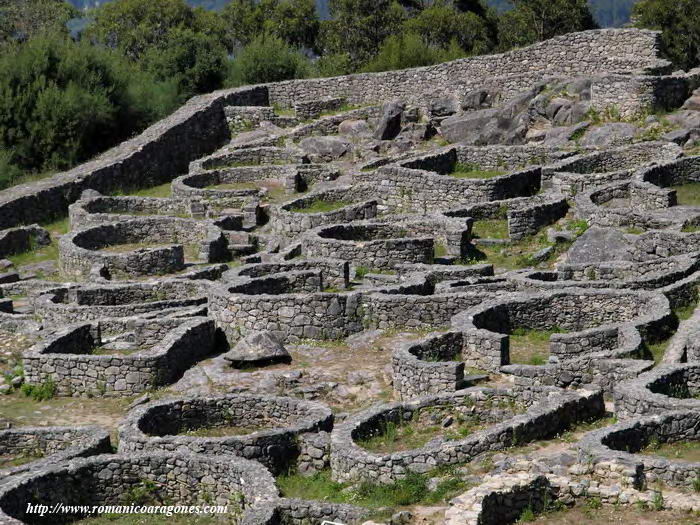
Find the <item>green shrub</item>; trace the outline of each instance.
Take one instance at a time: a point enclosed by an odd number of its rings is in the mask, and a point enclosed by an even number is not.
[[[16,184],[22,175],[22,170],[14,164],[14,155],[13,151],[9,150],[0,149],[0,190]]]
[[[30,397],[36,401],[44,401],[55,397],[57,390],[55,383],[51,380],[48,380],[39,385],[35,385],[26,383],[21,386],[21,391],[26,397]]]
[[[415,32],[389,36],[383,43],[376,57],[366,64],[362,71],[376,72],[426,66],[458,58],[466,55],[454,40],[449,48],[445,50],[428,44]]]
[[[93,46],[86,42],[76,43],[61,34],[45,34],[37,37],[20,46],[12,46],[0,59],[0,116],[0,148],[13,150],[12,164],[25,171],[40,171],[64,169],[85,160],[125,139],[174,107],[175,101],[166,87],[147,74],[139,71],[116,52]],[[150,107],[151,93],[159,106],[155,110]]]
[[[304,78],[310,75],[311,70],[309,62],[299,51],[292,48],[278,37],[267,34],[259,36],[241,51],[232,63],[226,83],[231,86],[245,85],[280,81],[298,78]]]

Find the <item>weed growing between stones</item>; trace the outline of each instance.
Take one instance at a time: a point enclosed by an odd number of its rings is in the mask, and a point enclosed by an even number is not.
[[[549,341],[551,336],[556,333],[566,333],[566,331],[558,327],[554,327],[550,330],[531,330],[523,328],[515,328],[509,337],[510,343],[510,364],[545,365],[549,356]]]
[[[22,385],[21,392],[27,397],[29,397],[36,401],[44,401],[53,398],[57,392],[57,388],[55,384],[52,380],[48,380],[41,384],[35,385],[26,383]]]
[[[668,189],[676,190],[677,202],[678,205],[689,206],[700,206],[700,183],[694,183],[689,183],[673,186]]]
[[[388,516],[399,507],[411,505],[428,505],[443,504],[472,486],[467,482],[457,466],[439,468],[425,474],[409,472],[405,478],[394,483],[382,485],[364,481],[354,485],[333,481],[329,470],[319,471],[311,476],[290,473],[277,478],[277,483],[284,497],[306,499],[338,503],[349,503],[379,511],[380,514],[375,513],[375,517]],[[430,490],[428,485],[431,478],[438,478],[434,489]]]
[[[314,199],[310,205],[302,207],[296,207],[290,208],[290,211],[298,213],[304,213],[308,214],[313,213],[324,213],[334,211],[349,205],[353,203],[349,202],[343,201],[328,201],[321,199]]]
[[[506,172],[501,170],[486,170],[477,164],[469,163],[456,163],[449,175],[456,178],[487,179],[497,177],[506,174]]]
[[[700,442],[694,441],[682,441],[661,443],[657,440],[652,440],[645,448],[640,451],[641,454],[663,457],[669,459],[686,461],[691,462],[700,462]],[[696,485],[694,480],[693,486]],[[700,482],[700,478],[696,478]],[[697,486],[700,490],[700,485]]]

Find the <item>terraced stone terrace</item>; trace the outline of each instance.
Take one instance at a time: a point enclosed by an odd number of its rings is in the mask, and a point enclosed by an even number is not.
[[[697,309],[700,278],[700,201],[696,195],[700,169],[694,126],[700,81],[698,71],[666,75],[655,32],[625,29],[575,33],[503,55],[476,57],[414,70],[248,86],[195,98],[157,126],[74,173],[0,192],[0,523],[50,523],[26,512],[27,504],[230,504],[226,516],[74,515],[65,520],[85,524],[238,523],[245,525],[316,525],[320,523],[414,525],[696,523],[700,514],[700,400],[700,313]],[[636,118],[656,112],[678,124],[669,134],[659,116]]]

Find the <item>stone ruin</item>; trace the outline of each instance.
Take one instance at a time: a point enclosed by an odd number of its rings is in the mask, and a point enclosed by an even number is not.
[[[393,514],[387,523],[508,524],[532,513],[566,508],[590,499],[609,504],[700,512],[700,463],[682,456],[662,457],[662,447],[690,450],[700,445],[700,310],[696,311],[700,268],[700,70],[676,71],[660,57],[658,33],[624,28],[570,34],[501,55],[474,57],[412,70],[273,83],[218,92],[194,98],[168,118],[93,161],[58,176],[0,192],[0,423],[0,523],[56,523],[26,511],[28,504],[114,505],[149,486],[156,502],[231,504],[231,523],[266,524],[377,523],[377,509],[353,503],[315,500],[284,491],[284,477],[333,480],[342,496],[362,486],[393,485],[419,475],[428,494],[451,482],[462,489],[432,506],[433,521],[424,520],[426,503]],[[86,399],[95,407],[121,406],[110,425],[90,425],[89,414],[57,410],[51,421],[33,425],[33,408]],[[81,521],[86,515],[61,516],[62,521]],[[68,216],[67,232],[55,225]]]

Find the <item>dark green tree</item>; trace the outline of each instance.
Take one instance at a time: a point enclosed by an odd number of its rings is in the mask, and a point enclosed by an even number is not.
[[[298,50],[293,48],[280,38],[274,35],[260,35],[241,51],[234,59],[226,85],[235,86],[279,81],[309,76],[310,72],[309,61]]]
[[[512,0],[513,9],[502,14],[499,21],[499,47],[503,50],[529,45],[562,34],[596,28],[598,27],[593,18],[587,4],[586,0]]]
[[[466,12],[456,11],[454,6],[445,2],[437,2],[432,6],[423,10],[416,16],[404,22],[404,31],[420,35],[427,44],[445,49],[449,47],[452,41],[456,41],[463,50],[470,54],[479,54],[488,52],[494,45],[492,32],[486,19],[472,12]]]
[[[437,46],[431,45],[424,41],[421,36],[415,33],[408,32],[388,37],[381,47],[379,53],[362,69],[366,71],[375,72],[425,66],[463,57],[465,54],[454,39],[445,49]]]
[[[95,47],[86,42],[76,43],[62,34],[51,33],[37,36],[22,45],[11,46],[0,58],[0,138],[0,149],[11,151],[11,159],[6,152],[4,163],[17,166],[26,171],[41,171],[67,168],[94,155],[123,140],[172,109],[175,104],[175,90],[172,85],[158,82],[155,78],[132,65],[120,54],[109,49]]]
[[[373,58],[387,37],[401,33],[403,23],[407,17],[406,10],[396,0],[330,0],[330,12],[333,19],[323,22],[321,36],[323,47],[325,53],[347,53],[350,57],[353,67],[357,67]]]
[[[700,6],[697,0],[676,0],[672,2],[665,0],[642,0],[634,7],[635,24],[640,27],[654,29],[662,31],[662,40],[663,52],[676,66],[687,70],[700,65]]]
[[[16,41],[24,41],[41,32],[48,30],[66,31],[65,26],[66,22],[78,12],[68,3],[62,0],[0,0],[0,44]]]
[[[220,87],[226,72],[225,26],[219,15],[199,9],[192,9],[182,0],[121,0],[105,4],[95,11],[95,21],[85,29],[84,38],[96,43],[118,50],[141,67],[151,72],[160,80],[175,80],[178,84],[181,101],[197,93],[207,92]]]
[[[263,33],[271,34],[279,37],[293,47],[316,48],[320,24],[314,0],[233,0],[221,11],[221,17],[224,23],[227,37],[227,44],[230,50],[248,45],[257,37]]]

